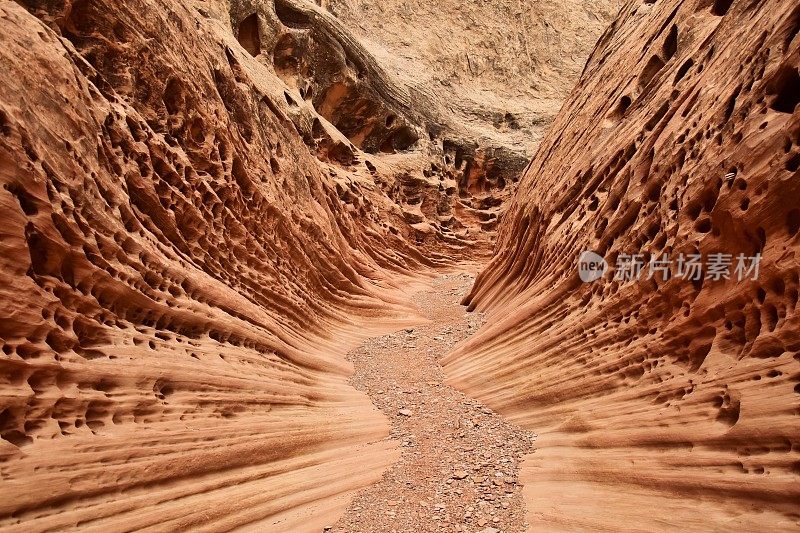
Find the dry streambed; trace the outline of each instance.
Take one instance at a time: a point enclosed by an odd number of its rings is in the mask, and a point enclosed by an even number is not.
[[[468,313],[458,303],[474,281],[470,273],[445,274],[432,282],[429,288],[414,295],[412,300],[427,323],[368,340],[348,355],[356,370],[351,380],[353,386],[369,395],[370,399],[391,421],[392,429],[389,438],[399,441],[402,451],[400,458],[377,483],[361,491],[351,503],[345,514],[331,530],[341,532],[402,531],[510,532],[524,530],[524,509],[517,480],[518,467],[523,455],[531,452],[535,435],[514,426],[483,405],[443,383],[444,374],[437,361],[454,346],[474,333],[483,322],[482,314]]]

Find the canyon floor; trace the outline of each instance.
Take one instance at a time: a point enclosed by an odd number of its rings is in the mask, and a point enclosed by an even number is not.
[[[429,280],[421,287],[412,289],[410,297],[420,316],[420,324],[385,335],[371,338],[347,355],[356,367],[351,383],[357,389],[366,393],[374,404],[390,419],[392,428],[388,439],[397,443],[402,451],[400,458],[383,476],[379,482],[364,489],[351,502],[345,514],[331,530],[339,532],[388,531],[524,531],[524,509],[517,480],[517,469],[523,455],[531,451],[536,436],[509,423],[484,405],[444,383],[445,375],[437,360],[471,335],[484,323],[483,313],[467,313],[459,303],[472,285],[479,265],[467,264],[457,270]]]

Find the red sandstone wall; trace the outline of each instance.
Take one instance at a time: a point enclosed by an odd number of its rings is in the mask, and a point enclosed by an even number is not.
[[[795,2],[769,1],[629,1],[594,51],[579,82],[531,162],[502,224],[495,258],[479,278],[467,303],[493,313],[489,325],[445,361],[453,383],[540,434],[539,449],[526,461],[527,505],[532,529],[548,531],[575,527],[642,530],[735,528],[796,530],[800,516],[800,320],[798,316],[800,199],[800,8]],[[584,250],[596,250],[614,264],[618,254],[762,253],[761,273],[757,281],[647,279],[620,284],[609,277],[586,285],[578,279],[577,257]]]

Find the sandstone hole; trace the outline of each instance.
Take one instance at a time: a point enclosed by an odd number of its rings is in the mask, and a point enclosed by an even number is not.
[[[800,102],[800,75],[797,68],[788,66],[784,66],[776,76],[770,88],[770,93],[776,95],[770,107],[772,109],[778,112],[792,114],[797,106]]]
[[[648,121],[645,125],[645,131],[652,131],[661,121],[664,117],[668,111],[670,106],[670,102],[666,100],[656,112]]]
[[[758,252],[763,252],[764,248],[766,247],[767,239],[766,232],[764,228],[762,227],[758,227],[757,230],[757,234],[759,241],[759,248]]]
[[[419,139],[414,130],[407,126],[404,126],[399,129],[388,136],[380,146],[380,150],[385,153],[393,153],[396,151],[402,151],[407,150],[415,144]]]
[[[795,12],[794,20],[793,20],[785,40],[784,50],[788,50],[790,48],[798,34],[800,34],[800,7]]]
[[[712,14],[719,16],[724,16],[729,10],[732,5],[734,0],[716,0],[712,8]]]
[[[260,53],[261,47],[259,32],[258,13],[253,13],[244,19],[239,26],[237,38],[242,47],[251,55],[255,57]]]
[[[319,118],[315,117],[312,123],[312,136],[315,140],[319,141],[323,139],[326,135],[324,128]]]
[[[621,97],[619,102],[617,106],[612,112],[609,118],[617,121],[621,119],[632,104],[632,101],[629,95],[625,95]]]
[[[696,222],[695,227],[696,231],[703,233],[707,233],[711,232],[712,228],[712,224],[710,219],[704,218]]]
[[[275,12],[281,23],[290,28],[299,29],[306,29],[311,27],[312,23],[310,16],[298,10],[283,0],[275,0]]]
[[[677,53],[678,47],[678,29],[677,25],[673,25],[667,37],[664,42],[663,47],[663,51],[664,57],[667,61],[671,58]]]
[[[739,86],[730,97],[727,104],[724,115],[723,122],[727,122],[732,116],[735,109],[737,99],[743,87]]]
[[[638,84],[641,91],[642,90],[647,87],[652,80],[665,65],[664,61],[657,55],[653,55],[644,68],[639,78]]]
[[[684,62],[683,64],[678,70],[675,77],[674,82],[676,84],[685,76],[694,64],[694,62],[691,58]]]
[[[11,132],[8,116],[4,111],[0,110],[0,133],[4,136],[10,136]]]
[[[183,108],[184,102],[183,93],[179,81],[175,78],[171,78],[167,83],[164,90],[163,101],[167,110],[170,115],[175,115]]]
[[[787,171],[792,172],[796,172],[800,167],[800,153],[796,153],[786,163],[785,167]]]
[[[800,230],[800,209],[792,209],[787,216],[787,230],[790,237],[797,235]]]
[[[278,40],[273,53],[273,63],[279,76],[285,81],[290,78],[298,75],[300,68],[299,60],[296,56],[297,44],[295,37],[290,33],[284,33]]]
[[[20,206],[20,207],[27,216],[33,216],[38,213],[38,209],[33,198],[20,188],[12,185],[13,186],[5,186],[16,198]]]

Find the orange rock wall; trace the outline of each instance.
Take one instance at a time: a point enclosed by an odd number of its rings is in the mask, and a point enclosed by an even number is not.
[[[287,85],[240,45],[219,5],[142,0],[127,2],[29,2],[30,13],[17,3],[0,1],[2,88],[0,99],[0,345],[0,528],[23,531],[83,528],[107,531],[151,527],[219,530],[242,525],[279,530],[316,529],[333,522],[350,492],[375,480],[397,455],[383,439],[389,427],[365,397],[345,383],[351,369],[343,354],[370,330],[366,322],[397,309],[388,277],[440,262],[434,251],[424,258],[400,209],[375,184],[368,167],[343,164],[310,149],[288,117]],[[350,149],[346,139],[333,140],[326,146]]]
[[[539,434],[538,449],[525,463],[526,501],[532,530],[580,529],[621,530],[797,529],[800,518],[800,320],[798,313],[800,262],[800,7],[796,2],[747,0],[629,1],[596,47],[579,81],[521,180],[519,190],[501,224],[494,260],[478,279],[466,303],[492,313],[487,326],[444,361],[453,383]],[[688,282],[678,277],[616,282],[609,277],[585,285],[578,277],[577,258],[583,250],[595,250],[614,264],[619,254],[762,253],[759,279]]]

